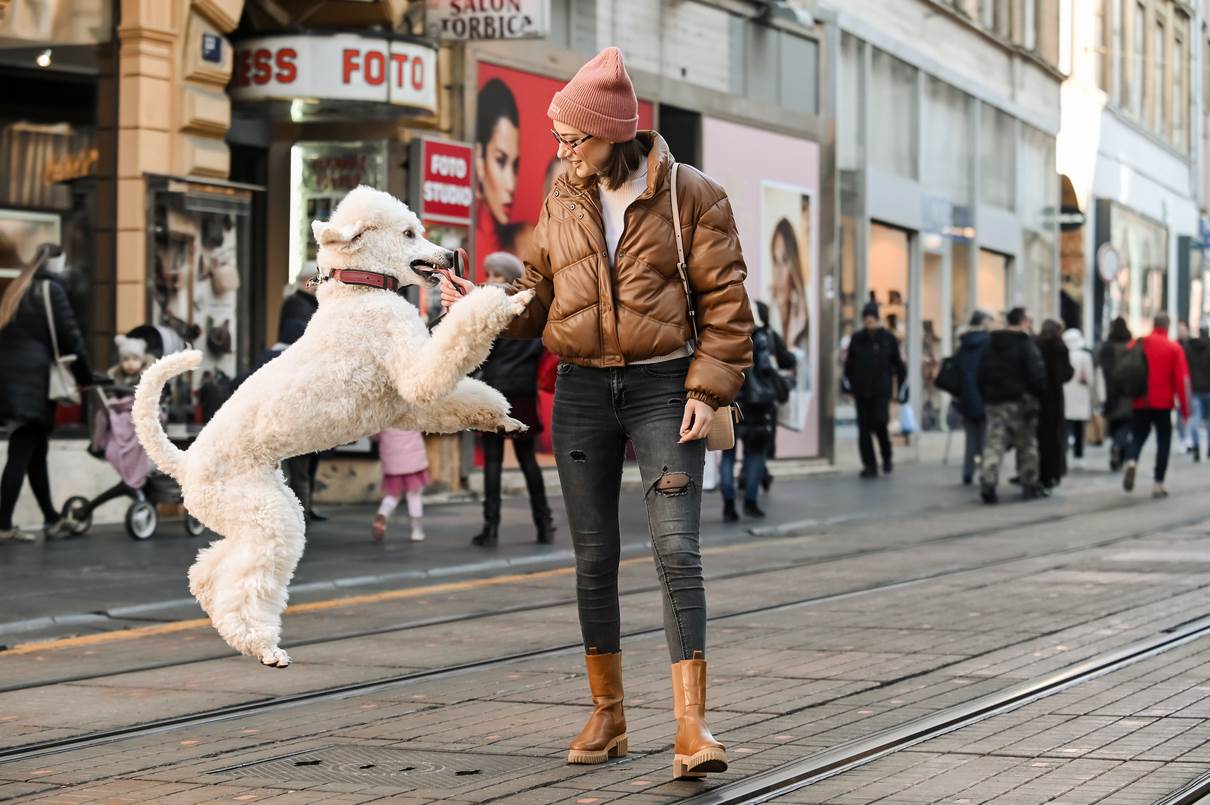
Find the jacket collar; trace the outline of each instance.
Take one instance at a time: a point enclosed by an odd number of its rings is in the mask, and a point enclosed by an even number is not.
[[[655,131],[639,131],[636,137],[648,150],[648,162],[647,189],[637,198],[642,199],[650,198],[664,183],[671,169],[674,158],[664,138]],[[578,194],[596,190],[600,178],[595,175],[582,179],[563,171],[555,183],[555,187],[562,186]]]

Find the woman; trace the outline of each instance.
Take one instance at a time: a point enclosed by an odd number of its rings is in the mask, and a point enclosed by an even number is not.
[[[991,316],[978,310],[972,314],[967,331],[961,336],[959,349],[954,358],[960,374],[961,389],[954,403],[961,417],[965,435],[965,446],[962,479],[963,485],[971,485],[974,481],[977,457],[981,456],[985,445],[987,428],[986,412],[978,382],[978,369],[981,358],[990,338]]]
[[[485,255],[501,251],[519,254],[527,241],[530,229],[527,223],[513,221],[513,206],[516,196],[520,157],[519,111],[513,93],[502,80],[495,78],[485,83],[478,93],[475,151],[475,173],[479,181],[479,201],[476,226],[476,252]]]
[[[1113,320],[1107,337],[1098,355],[1105,386],[1104,415],[1111,438],[1110,459],[1110,469],[1116,472],[1122,465],[1132,440],[1132,399],[1124,394],[1114,380],[1114,371],[1116,363],[1134,338],[1124,318],[1119,316]]]
[[[801,256],[797,236],[789,219],[781,218],[775,227],[770,246],[773,272],[773,294],[780,318],[780,325],[792,345],[806,351],[809,325],[804,277],[801,265]]]
[[[683,165],[676,188],[680,219],[672,226],[671,153],[657,132],[637,132],[637,100],[619,50],[610,47],[591,60],[552,101],[548,110],[559,155],[567,165],[545,201],[527,258],[526,275],[512,287],[536,289],[536,297],[505,333],[510,337],[543,337],[546,347],[560,356],[553,414],[553,440],[577,561],[577,595],[594,711],[568,752],[569,763],[598,763],[626,753],[628,740],[622,702],[618,583],[619,545],[618,498],[627,439],[633,443],[642,473],[652,543],[663,592],[665,632],[671,657],[676,733],[674,778],[725,771],[727,755],[706,726],[705,598],[698,537],[706,434],[716,409],[734,400],[751,360],[752,315],[743,284],[746,271],[730,206],[723,188],[694,169]],[[677,229],[683,234],[697,333],[696,344],[678,268]],[[443,282],[443,303],[454,304],[473,284],[448,276]]]
[[[492,548],[497,545],[501,511],[501,481],[505,442],[510,441],[526,482],[538,544],[552,544],[555,528],[547,500],[542,473],[535,456],[535,439],[544,429],[537,410],[538,368],[543,350],[540,339],[525,340],[498,339],[481,369],[478,378],[502,393],[509,402],[512,416],[527,425],[530,430],[520,434],[483,433],[484,471],[484,528],[472,540],[473,545]],[[505,252],[497,252],[484,257],[486,281],[507,285],[520,279],[525,271],[519,258]]]
[[[1045,370],[1045,387],[1041,398],[1037,433],[1039,456],[1039,484],[1044,494],[1059,484],[1066,471],[1065,459],[1066,451],[1066,423],[1064,411],[1064,386],[1074,375],[1067,348],[1062,339],[1063,328],[1061,323],[1048,319],[1043,323],[1038,340],[1038,346],[1043,358]]]
[[[15,528],[12,520],[24,479],[28,476],[31,488],[43,515],[45,536],[50,540],[64,535],[60,517],[51,497],[47,462],[49,434],[54,424],[55,404],[49,397],[50,368],[55,359],[50,326],[55,329],[60,354],[78,356],[69,366],[79,385],[91,385],[92,375],[85,353],[85,344],[73,314],[67,293],[60,280],[46,268],[47,261],[61,253],[60,248],[48,243],[39,247],[34,259],[8,286],[0,300],[0,421],[9,432],[7,463],[0,478],[0,541],[33,542],[36,536]],[[51,321],[46,316],[46,302],[49,298]]]
[[[1086,430],[1095,409],[1095,400],[1098,396],[1096,369],[1091,352],[1086,348],[1084,338],[1079,329],[1071,328],[1063,333],[1063,341],[1068,350],[1074,374],[1064,387],[1065,416],[1069,435],[1073,450],[1073,467],[1084,469],[1084,446]]]

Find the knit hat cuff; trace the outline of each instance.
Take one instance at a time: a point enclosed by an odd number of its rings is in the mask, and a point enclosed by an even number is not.
[[[613,118],[585,107],[572,100],[562,91],[556,92],[548,109],[548,116],[551,120],[572,126],[594,137],[614,143],[627,142],[634,139],[637,134],[638,122],[637,114],[629,118]]]

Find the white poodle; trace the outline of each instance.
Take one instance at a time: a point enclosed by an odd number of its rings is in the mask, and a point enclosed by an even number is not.
[[[226,643],[269,666],[286,667],[291,660],[278,644],[287,587],[304,549],[304,511],[277,468],[281,459],[335,447],[390,427],[434,433],[472,429],[506,432],[523,430],[525,425],[508,416],[509,405],[498,391],[465,376],[485,359],[496,335],[532,299],[532,290],[508,296],[500,287],[477,287],[429,333],[416,308],[395,292],[354,282],[390,277],[401,285],[438,286],[438,272],[452,267],[453,253],[424,239],[420,220],[402,203],[388,194],[363,186],[349,192],[328,221],[311,224],[320,249],[317,261],[322,275],[352,269],[364,274],[321,282],[317,292],[319,306],[302,337],[243,383],[184,452],[171,443],[160,426],[158,401],[166,381],[201,364],[202,352],[191,350],[165,356],[147,370],[136,391],[134,413],[138,438],[159,467],[180,482],[188,511],[222,538],[201,551],[189,572],[190,589]]]

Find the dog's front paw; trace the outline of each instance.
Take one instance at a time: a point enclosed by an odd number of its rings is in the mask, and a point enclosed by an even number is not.
[[[291,662],[289,655],[283,650],[279,648],[274,648],[263,651],[258,658],[263,665],[276,668],[285,668],[289,666]]]
[[[513,317],[522,314],[535,295],[535,289],[528,289],[514,294],[508,298],[509,311]]]
[[[524,423],[514,418],[505,416],[501,423],[496,426],[496,433],[501,435],[512,433],[526,433],[530,428]]]

